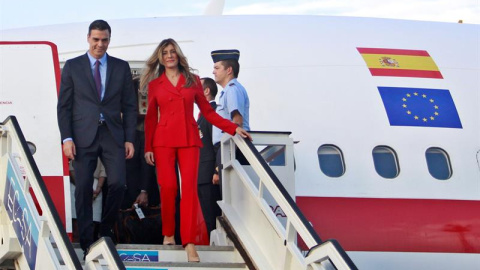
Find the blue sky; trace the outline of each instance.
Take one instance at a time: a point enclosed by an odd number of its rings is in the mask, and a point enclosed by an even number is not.
[[[229,15],[264,14],[295,14],[373,17],[419,20],[451,22],[456,22],[461,19],[466,23],[480,24],[480,0],[320,0],[225,0],[224,14]],[[201,15],[210,0],[144,0],[140,1],[108,0],[101,1],[86,0],[78,1],[56,0],[0,0],[0,30],[13,28],[77,22],[87,22],[100,18],[108,20],[116,19],[173,16],[190,16]]]

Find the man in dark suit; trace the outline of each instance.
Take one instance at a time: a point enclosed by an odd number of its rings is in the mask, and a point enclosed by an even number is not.
[[[107,22],[99,19],[90,24],[87,38],[89,49],[86,54],[69,60],[65,64],[62,72],[60,92],[57,108],[58,123],[63,143],[63,150],[66,157],[75,161],[76,182],[75,203],[81,246],[86,256],[93,240],[92,202],[93,194],[93,174],[99,156],[105,167],[107,175],[108,193],[105,204],[100,229],[100,236],[108,236],[114,238],[112,229],[124,194],[125,184],[125,160],[131,158],[134,153],[135,128],[137,115],[136,108],[136,96],[132,84],[132,78],[130,68],[127,62],[110,56],[106,54],[111,35],[111,29]]]
[[[215,163],[216,157],[212,142],[212,125],[201,114],[197,121],[200,131],[200,136],[202,140],[203,146],[200,150],[198,184],[198,195],[208,232],[209,233],[216,228],[216,217],[221,215],[221,210],[217,203],[217,201],[221,199],[220,190],[218,183],[214,184],[212,181],[215,170]],[[213,109],[216,109],[215,97],[218,91],[217,86],[214,80],[210,78],[202,78],[201,81],[206,99],[209,101]]]

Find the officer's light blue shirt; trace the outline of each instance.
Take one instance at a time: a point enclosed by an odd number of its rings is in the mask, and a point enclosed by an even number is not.
[[[220,94],[219,100],[217,104],[216,112],[221,116],[226,119],[232,120],[231,113],[236,110],[242,115],[243,119],[243,128],[248,131],[250,130],[249,121],[249,107],[250,107],[248,95],[244,87],[235,78],[228,82],[226,86]],[[213,144],[219,143],[224,133],[219,129],[213,125],[212,132],[212,140]]]

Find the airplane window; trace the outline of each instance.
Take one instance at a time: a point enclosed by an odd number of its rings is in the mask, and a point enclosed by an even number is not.
[[[433,147],[426,150],[426,158],[428,169],[431,175],[435,178],[441,180],[445,180],[449,179],[452,175],[452,170],[450,160],[448,154],[444,150],[440,148]]]
[[[319,163],[321,171],[326,175],[330,177],[338,177],[342,176],[345,172],[345,165],[343,155],[340,149],[333,145],[321,145],[317,151]]]
[[[395,152],[392,148],[385,146],[378,146],[373,149],[372,154],[374,162],[375,169],[379,175],[385,178],[394,178],[398,176],[399,172],[399,166],[397,157]]]

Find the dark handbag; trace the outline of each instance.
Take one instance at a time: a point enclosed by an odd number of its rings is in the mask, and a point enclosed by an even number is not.
[[[162,244],[163,239],[162,232],[162,225],[161,221],[160,207],[142,207],[141,209],[146,217],[140,220],[134,208],[119,211],[115,228],[115,233],[118,243],[131,244]]]

